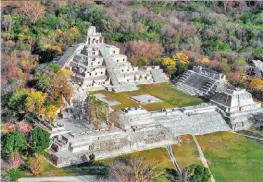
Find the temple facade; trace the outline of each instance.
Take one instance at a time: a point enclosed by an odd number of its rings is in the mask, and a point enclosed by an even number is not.
[[[260,127],[263,123],[263,108],[261,107],[261,103],[256,103],[258,102],[253,101],[252,95],[244,89],[241,89],[237,88],[235,89],[226,89],[225,91],[219,92],[212,97],[210,101],[212,103],[216,105],[217,105],[217,109],[226,119],[228,123],[233,130],[248,129],[246,128],[256,127]]]

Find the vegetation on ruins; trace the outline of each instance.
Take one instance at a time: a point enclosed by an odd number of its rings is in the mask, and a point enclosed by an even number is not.
[[[102,123],[107,123],[108,119],[109,111],[109,106],[105,102],[101,101],[94,96],[88,96],[86,101],[87,103],[86,109],[87,109],[88,122],[94,125],[96,129],[98,129],[100,128]]]

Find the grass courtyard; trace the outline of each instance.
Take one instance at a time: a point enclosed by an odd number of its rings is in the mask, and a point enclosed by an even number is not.
[[[153,84],[141,85],[137,86],[141,89],[134,91],[117,93],[104,90],[100,91],[96,91],[90,92],[91,96],[93,94],[101,93],[99,94],[104,94],[108,100],[117,101],[121,103],[121,104],[114,106],[112,106],[113,109],[118,110],[128,107],[138,106],[141,104],[140,103],[133,100],[128,97],[133,96],[145,94],[149,94],[162,100],[163,102],[144,105],[140,105],[147,110],[155,110],[165,108],[180,107],[193,105],[197,105],[203,102],[203,100],[195,96],[191,96],[180,91],[174,88],[172,84],[170,83],[160,83],[158,84]]]
[[[247,182],[256,182],[263,181],[263,144],[259,142],[228,132],[216,132],[218,133],[209,134],[197,137],[198,140],[204,152],[204,154],[209,163],[210,168],[214,176],[216,181],[221,182],[238,182],[242,181]]]
[[[173,152],[181,169],[188,166],[192,164],[202,164],[199,157],[199,153],[195,143],[191,135],[186,135],[181,137],[182,143],[179,147],[179,145],[173,145]]]

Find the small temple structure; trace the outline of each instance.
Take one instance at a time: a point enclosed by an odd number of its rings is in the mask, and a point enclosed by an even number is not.
[[[219,92],[212,97],[210,101],[212,103],[218,106],[217,110],[226,118],[228,123],[232,129],[237,130],[244,129],[252,127],[258,127],[263,124],[263,108],[261,107],[261,103],[260,103],[253,101],[252,95],[244,89],[241,89],[238,88],[234,89],[226,89],[225,91]],[[257,115],[261,115],[261,119],[262,121],[261,122]]]

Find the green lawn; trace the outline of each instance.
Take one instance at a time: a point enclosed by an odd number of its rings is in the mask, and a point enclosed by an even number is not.
[[[106,91],[105,90],[99,91],[90,92],[90,94],[94,94],[99,93],[103,94],[110,100],[115,100],[121,103],[121,104],[114,106],[111,107],[116,110],[122,109],[126,107],[138,106],[141,104],[131,99],[128,97],[131,96],[146,94],[149,94],[156,97],[160,99],[165,102],[163,102],[145,105],[142,105],[145,109],[150,110],[155,110],[165,108],[180,107],[193,105],[197,105],[203,102],[203,100],[195,96],[191,96],[180,91],[174,88],[172,84],[170,83],[161,83],[157,84],[153,84],[141,85],[138,86],[140,89],[136,91],[118,93]]]
[[[227,132],[216,132],[218,133],[209,134],[197,137],[198,140],[204,152],[205,156],[209,163],[210,168],[217,182],[258,182],[263,181],[263,144],[259,142],[246,138],[242,136]]]
[[[134,152],[134,153],[122,155],[117,157],[118,158],[119,157],[136,158],[143,159],[146,164],[153,165],[156,167],[155,174],[157,174],[159,177],[157,181],[162,182],[167,181],[166,177],[165,176],[165,171],[167,168],[171,169],[175,169],[171,160],[166,149],[164,148],[157,148],[149,150]],[[102,160],[98,161],[106,165],[110,165],[113,162],[114,158],[110,158]]]
[[[187,135],[181,137],[182,141],[181,145],[173,145],[173,152],[181,169],[188,166],[192,164],[202,164],[199,157],[199,153],[195,143],[192,137],[193,136]]]

